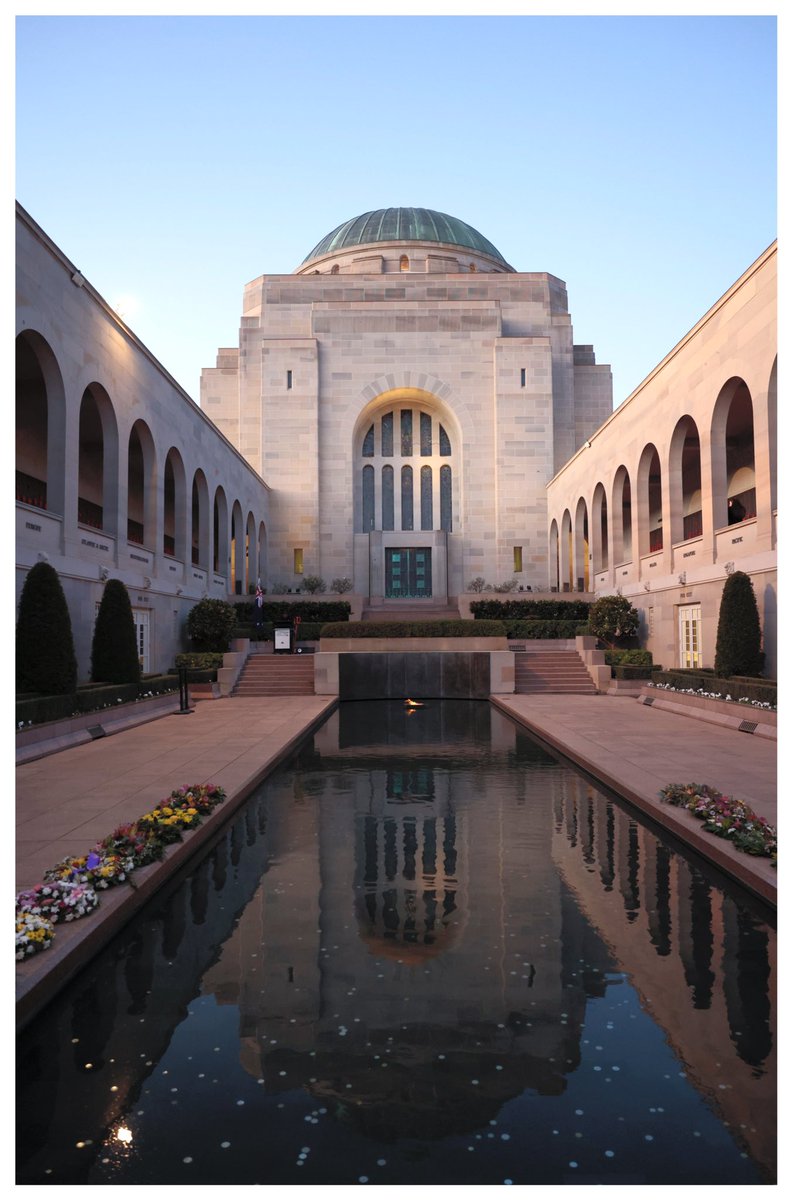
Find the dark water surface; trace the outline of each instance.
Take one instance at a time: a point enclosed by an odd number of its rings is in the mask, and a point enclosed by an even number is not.
[[[411,715],[395,702],[347,703],[240,810],[207,858],[158,897],[23,1036],[19,1050],[19,1183],[235,1184],[770,1183],[775,1175],[775,934],[768,915],[706,868],[658,838],[624,808],[550,755],[486,702],[429,702]]]

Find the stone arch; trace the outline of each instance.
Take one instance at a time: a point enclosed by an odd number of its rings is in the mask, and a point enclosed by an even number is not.
[[[687,414],[678,420],[673,432],[669,449],[668,472],[671,521],[671,545],[703,535],[703,526],[701,466],[701,449],[698,428],[694,419]]]
[[[243,591],[245,561],[244,546],[245,537],[243,512],[239,501],[236,499],[232,507],[231,520],[231,544],[230,561],[231,589],[234,594],[241,595]]]
[[[188,559],[187,534],[187,512],[186,473],[181,455],[177,447],[171,447],[167,453],[163,469],[163,553],[186,563]]]
[[[549,541],[549,583],[551,591],[559,591],[560,587],[559,533],[557,521],[553,518],[550,526]]]
[[[560,547],[560,586],[562,591],[573,591],[573,530],[571,516],[569,510],[565,509],[562,517]]]
[[[573,590],[582,591],[589,591],[589,530],[588,511],[585,499],[580,497],[576,506],[573,549]]]
[[[354,497],[355,531],[362,532],[402,529],[406,531],[440,529],[450,532],[459,522],[461,437],[455,416],[438,397],[424,389],[411,386],[386,389],[363,406],[353,427]]]
[[[612,489],[613,562],[614,566],[631,562],[633,557],[632,536],[632,491],[629,473],[624,465],[620,465],[615,474]]]
[[[770,495],[771,509],[774,513],[777,509],[777,358],[775,358],[772,366],[768,388],[768,427],[770,470]]]
[[[594,490],[592,502],[592,519],[591,538],[593,570],[595,574],[608,569],[610,562],[608,528],[608,505],[606,492],[602,482],[598,482]]]
[[[16,339],[16,496],[17,500],[62,516],[65,511],[66,400],[63,378],[55,355],[47,341],[35,330],[23,330]]]
[[[756,516],[756,491],[753,404],[751,394],[744,380],[733,376],[721,389],[714,405],[711,428],[713,526],[718,529]]]
[[[638,533],[639,540],[638,557],[659,552],[663,549],[662,506],[662,475],[659,455],[656,446],[652,443],[647,443],[640,456],[637,474]]]
[[[229,570],[229,523],[228,504],[225,492],[222,486],[216,488],[213,505],[212,566],[214,573],[228,578]]]
[[[204,471],[199,468],[194,472],[191,491],[191,564],[208,572],[210,565],[209,490]]]
[[[119,459],[118,428],[114,408],[106,391],[99,383],[90,383],[82,393],[79,414],[77,519],[79,524],[103,531],[114,536],[120,533],[117,527],[118,515]]]
[[[258,579],[260,579],[262,588],[266,589],[268,585],[268,557],[267,552],[268,546],[268,542],[266,525],[264,521],[260,521],[258,529]]]
[[[127,449],[127,542],[155,549],[157,544],[156,530],[157,508],[157,483],[156,448],[150,428],[144,420],[137,419],[130,430]]]
[[[255,518],[250,510],[246,520],[245,555],[245,591],[248,595],[255,588],[258,575],[258,565],[256,531]]]

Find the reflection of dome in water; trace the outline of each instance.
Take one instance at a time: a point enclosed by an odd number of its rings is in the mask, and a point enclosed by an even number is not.
[[[452,812],[439,816],[431,812],[421,813],[390,810],[387,815],[366,814],[358,828],[355,908],[361,937],[371,953],[415,965],[443,952],[455,941],[464,920],[458,908],[459,883],[458,877],[457,822]]]

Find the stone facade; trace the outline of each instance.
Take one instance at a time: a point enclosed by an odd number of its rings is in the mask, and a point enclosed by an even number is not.
[[[516,273],[495,251],[422,241],[392,241],[342,247],[309,259],[292,275],[263,275],[245,286],[238,349],[220,349],[216,366],[202,372],[201,407],[272,487],[268,580],[299,586],[299,559],[304,573],[349,578],[372,605],[408,598],[444,605],[478,575],[494,585],[514,576],[524,588],[543,589],[547,580],[546,483],[558,468],[612,411],[610,368],[596,365],[592,346],[574,346],[565,285],[549,273]],[[419,577],[405,582],[417,550]]]
[[[185,648],[184,624],[188,611],[204,596],[224,599],[253,585],[265,556],[269,492],[263,481],[24,210],[17,207],[16,575],[18,596],[27,571],[37,560],[48,560],[59,574],[70,610],[80,679],[88,679],[94,614],[107,577],[120,578],[130,593],[144,671],[168,670],[177,651]]]
[[[770,246],[553,478],[548,488],[548,529],[552,586],[565,591],[590,590],[600,594],[619,592],[629,598],[642,617],[641,639],[662,666],[713,666],[721,594],[727,575],[738,568],[752,577],[763,627],[766,675],[776,675],[777,546],[776,307],[777,246]]]

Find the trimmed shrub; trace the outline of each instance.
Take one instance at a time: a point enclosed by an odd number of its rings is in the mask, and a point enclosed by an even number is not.
[[[503,622],[456,619],[419,622],[394,622],[366,621],[330,623],[322,626],[321,638],[364,638],[395,639],[436,637],[440,638],[467,637],[504,637],[506,632]]]
[[[471,602],[470,607],[473,619],[484,619],[501,620],[514,619],[572,620],[579,622],[587,620],[591,606],[590,602],[540,599],[513,599],[507,600],[486,599]]]
[[[105,584],[94,630],[91,655],[91,680],[112,684],[138,684],[141,673],[134,619],[127,589],[120,580],[111,579]]]
[[[605,664],[612,666],[624,665],[641,666],[652,666],[653,660],[651,652],[644,649],[623,649],[621,650],[608,650],[604,651]]]
[[[344,594],[352,591],[353,585],[352,580],[347,577],[333,579],[331,585],[331,591],[338,594]]]
[[[237,623],[237,611],[242,605],[235,606],[225,601],[209,598],[202,600],[191,609],[187,618],[187,630],[196,651],[223,653],[227,651],[234,628]]]
[[[757,604],[751,579],[745,572],[736,571],[726,579],[721,600],[717,633],[714,668],[717,676],[726,677],[735,675],[756,676],[761,672],[763,661],[761,649],[761,630]]]
[[[291,624],[296,616],[300,616],[302,622],[336,622],[348,620],[351,612],[350,601],[340,600],[317,601],[303,600],[294,601],[265,601],[260,610],[253,604],[242,602],[234,605],[235,621],[238,626],[256,626],[257,620],[274,624]]]
[[[654,678],[652,665],[641,665],[617,664],[611,666],[611,677],[620,680],[649,680]]]
[[[50,563],[40,562],[32,567],[26,576],[20,599],[18,620],[16,630],[16,691],[42,694],[46,696],[69,695],[75,691],[77,680],[77,666],[69,611],[58,575]]]
[[[507,637],[513,640],[532,639],[570,639],[576,636],[578,625],[577,620],[520,620],[504,619],[503,623],[507,632]]]
[[[608,643],[620,638],[630,637],[636,634],[639,624],[639,614],[626,597],[615,595],[602,596],[592,604],[588,617],[588,623],[591,634]]]
[[[210,669],[215,670],[223,666],[223,654],[215,652],[188,652],[175,655],[175,666],[196,669]]]
[[[82,713],[109,707],[115,707],[119,702],[123,703],[136,700],[138,696],[138,684],[133,682],[108,684],[89,689],[80,689],[76,695],[75,710]]]
[[[73,694],[64,695],[42,696],[16,701],[16,714],[17,728],[31,724],[36,725],[47,722],[71,717],[75,711],[75,698]]]
[[[304,575],[302,582],[303,590],[311,594],[321,594],[326,592],[326,583],[324,579],[315,575]]]
[[[690,691],[695,692],[700,691],[712,695],[719,695],[723,698],[729,697],[734,701],[754,701],[775,706],[777,702],[777,688],[775,683],[770,681],[750,682],[733,678],[729,679],[720,678],[713,674],[697,673],[675,669],[654,671],[652,678],[656,684],[669,686],[681,692]]]

